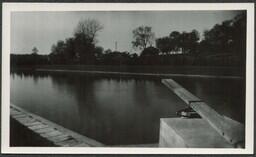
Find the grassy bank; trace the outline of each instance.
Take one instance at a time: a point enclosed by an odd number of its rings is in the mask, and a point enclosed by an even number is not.
[[[66,70],[74,70],[93,71],[97,71],[116,72],[120,72],[141,73],[145,73],[164,74],[181,74],[202,75],[213,75],[220,76],[218,75],[227,76],[244,76],[245,71],[244,68],[236,67],[214,67],[204,66],[206,67],[200,66],[104,66],[84,65],[40,65],[36,66],[27,66],[17,67],[20,68],[26,68],[41,69],[45,69]]]

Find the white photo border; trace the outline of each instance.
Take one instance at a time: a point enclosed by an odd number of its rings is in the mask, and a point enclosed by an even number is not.
[[[2,3],[2,107],[2,114],[1,147],[2,153],[15,154],[252,154],[254,149],[254,91],[254,3]],[[244,149],[222,148],[215,149],[215,148],[148,148],[138,148],[92,147],[14,147],[10,147],[10,143],[9,139],[10,133],[10,117],[10,49],[10,25],[11,12],[16,11],[155,11],[175,11],[179,10],[186,11],[198,10],[196,11],[222,10],[247,10],[247,37],[246,66],[246,113],[245,124],[246,130],[245,147]]]

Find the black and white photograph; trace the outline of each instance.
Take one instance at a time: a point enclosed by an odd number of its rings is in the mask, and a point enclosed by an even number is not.
[[[2,94],[2,151],[14,153],[53,153],[75,151],[82,153],[126,153],[157,153],[161,154],[182,153],[209,153],[213,150],[218,149],[220,153],[252,153],[253,148],[254,64],[254,5],[249,3],[233,4],[162,4],[139,3],[135,4],[105,4],[101,3],[61,4],[3,3]]]

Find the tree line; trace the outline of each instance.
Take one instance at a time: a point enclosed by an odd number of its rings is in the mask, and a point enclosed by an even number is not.
[[[140,26],[134,29],[132,33],[133,37],[133,41],[131,41],[133,48],[140,52],[139,54],[135,53],[115,51],[109,50],[111,49],[104,50],[104,48],[97,45],[97,38],[99,34],[103,29],[103,25],[94,19],[85,19],[80,21],[75,28],[73,36],[64,40],[60,40],[53,44],[49,55],[39,55],[37,48],[33,48],[32,54],[22,55],[11,55],[11,65],[50,64],[65,64],[69,65],[73,64],[94,65],[211,65],[238,66],[245,65],[246,47],[246,12],[243,12],[234,18],[215,25],[211,29],[204,31],[202,35],[195,29],[190,32],[182,31],[184,32],[173,31],[168,35],[158,38],[155,37],[152,27],[148,26]]]

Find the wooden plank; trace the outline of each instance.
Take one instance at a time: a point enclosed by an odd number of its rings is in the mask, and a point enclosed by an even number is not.
[[[53,141],[55,143],[67,140],[67,139],[71,139],[73,137],[63,134],[61,135],[56,136],[52,137],[49,137],[51,141]]]
[[[223,137],[230,143],[234,145],[238,143],[244,142],[245,138],[245,129],[244,125],[240,123],[229,118],[226,118],[218,113],[201,100],[191,93],[178,84],[178,83],[171,79],[163,79],[162,82],[171,90],[178,96],[187,104],[191,107],[205,120]]]
[[[32,130],[36,130],[50,127],[47,125],[40,124],[40,125],[29,126],[28,128],[30,128]]]
[[[10,114],[13,116],[22,114],[20,115],[24,114],[23,113],[13,109],[11,109],[10,112]]]
[[[27,116],[25,117],[13,118],[22,123],[26,122],[31,121],[31,118],[30,118]]]
[[[61,142],[56,142],[55,144],[57,145],[66,147],[71,146],[78,144],[80,144],[77,140],[71,139],[70,140],[66,140]]]
[[[54,131],[56,130],[50,127],[46,127],[48,128],[44,128],[36,130],[34,131],[40,134],[46,133],[47,132]]]
[[[29,122],[25,123],[27,122],[23,123],[23,124],[28,127],[30,126],[41,125],[42,123],[35,121],[30,121],[32,122]]]
[[[27,117],[28,118],[18,120],[21,122],[22,122],[23,125],[28,126],[32,126],[28,124],[32,124],[36,122],[35,120]],[[41,124],[41,123],[40,122],[40,124]]]
[[[16,119],[20,118],[24,118],[28,116],[24,114],[15,114],[17,115],[12,115],[12,117]]]
[[[40,135],[47,138],[48,137],[50,137],[62,135],[64,134],[59,131],[55,130],[56,131],[47,132],[43,134]]]
[[[145,144],[134,144],[120,145],[111,145],[111,147],[137,147],[135,148],[140,147],[159,147],[159,143],[149,143]]]
[[[85,136],[79,134],[63,127],[54,123],[34,114],[30,113],[19,107],[12,104],[11,103],[10,109],[11,113],[11,117],[18,121],[20,123],[25,126],[30,130],[53,143],[58,143],[58,146],[91,146],[104,146],[103,144],[99,142]]]

